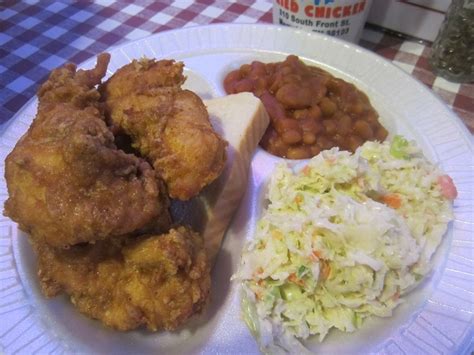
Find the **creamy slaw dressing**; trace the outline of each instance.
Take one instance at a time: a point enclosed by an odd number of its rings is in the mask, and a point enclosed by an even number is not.
[[[415,144],[397,135],[391,143],[367,142],[353,154],[333,148],[316,156],[300,171],[294,172],[285,164],[279,165],[272,176],[268,193],[269,206],[258,223],[255,238],[244,246],[240,268],[233,278],[242,282],[244,319],[260,342],[263,352],[301,351],[305,349],[298,340],[317,334],[321,342],[331,328],[352,332],[359,328],[365,318],[374,315],[384,317],[390,316],[394,308],[403,301],[402,296],[416,286],[431,269],[430,260],[446,231],[448,223],[452,218],[451,200],[445,196],[443,188],[438,182],[445,175],[425,158]]]

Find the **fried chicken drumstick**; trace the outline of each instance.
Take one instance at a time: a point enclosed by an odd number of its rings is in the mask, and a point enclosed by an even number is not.
[[[150,165],[142,159],[119,150],[114,146],[114,137],[106,125],[99,103],[100,96],[95,87],[105,74],[109,59],[108,53],[98,56],[97,66],[91,70],[77,70],[73,64],[69,64],[52,72],[49,78],[40,88],[38,94],[39,100],[38,113],[31,126],[6,159],[5,174],[9,195],[5,205],[5,215],[19,223],[21,229],[32,235],[35,239],[56,247],[62,247],[84,242],[101,240],[143,230],[166,230],[170,223],[167,197],[162,192],[162,187]]]
[[[207,301],[210,288],[210,269],[204,249],[202,237],[183,226],[159,236],[144,236],[136,238],[121,238],[73,247],[68,250],[57,250],[41,244],[33,243],[38,255],[39,277],[42,290],[46,296],[51,297],[63,292],[70,296],[72,303],[83,313],[92,318],[101,320],[106,326],[124,331],[144,326],[153,331],[161,329],[174,330],[192,315],[201,310]]]
[[[111,122],[131,137],[133,147],[149,160],[166,183],[170,197],[185,200],[197,195],[202,188],[210,183],[220,175],[224,167],[226,157],[225,153],[226,143],[213,129],[206,109],[201,99],[191,91],[181,89],[184,80],[182,63],[177,63],[171,60],[159,60],[141,59],[124,66],[99,88],[105,103],[106,113]]]

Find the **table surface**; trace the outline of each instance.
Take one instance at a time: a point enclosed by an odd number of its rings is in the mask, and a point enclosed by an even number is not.
[[[141,0],[132,2],[126,1],[98,0],[93,2],[51,1],[6,1],[0,2],[0,134],[15,114],[35,94],[39,84],[44,81],[51,70],[68,62],[79,63],[104,51],[111,46],[141,38],[154,33],[177,28],[226,22],[239,23],[272,23],[271,0],[251,1],[212,1],[208,0],[152,1]],[[388,59],[429,87],[458,114],[470,131],[474,134],[474,84],[460,84],[452,83],[434,75],[429,66],[428,59],[431,49],[428,43],[398,36],[367,26],[359,44]]]

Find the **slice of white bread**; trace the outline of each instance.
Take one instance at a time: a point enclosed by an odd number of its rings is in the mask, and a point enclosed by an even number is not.
[[[213,264],[228,226],[245,192],[247,186],[250,163],[254,152],[269,123],[269,119],[261,101],[250,93],[242,93],[204,101],[208,110],[211,122],[214,128],[229,144],[227,148],[227,160],[225,168],[222,174],[218,179],[208,186],[196,197],[189,201],[184,202],[176,201],[172,202],[171,212],[176,223],[188,225],[202,234],[211,264]]]

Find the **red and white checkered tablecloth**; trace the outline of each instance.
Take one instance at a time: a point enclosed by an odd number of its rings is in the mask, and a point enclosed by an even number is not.
[[[113,45],[140,38],[158,32],[177,28],[223,22],[244,23],[272,23],[271,6],[271,0],[252,1],[242,0],[238,2],[221,0],[215,1],[207,0],[151,1],[147,0],[127,1],[97,0],[93,2],[87,1],[38,1],[30,0],[22,1],[0,0],[0,134],[14,114],[36,93],[38,85],[44,80],[52,69],[69,61],[79,63],[98,54]],[[431,88],[459,115],[470,131],[474,134],[474,84],[454,84],[434,75],[431,71],[427,59],[431,50],[428,45],[391,35],[370,27],[365,29],[360,44],[387,58]]]

